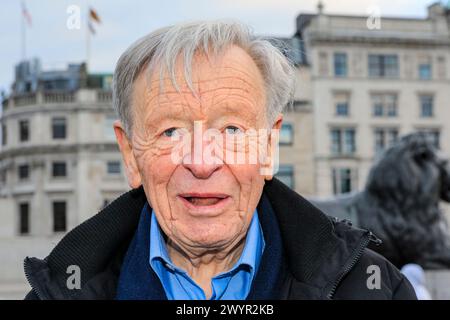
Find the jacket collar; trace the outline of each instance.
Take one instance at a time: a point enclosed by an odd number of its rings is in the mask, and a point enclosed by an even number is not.
[[[143,188],[139,187],[124,194],[97,214],[68,233],[44,260],[33,258],[25,258],[25,272],[32,287],[40,298],[75,299],[80,298],[87,299],[92,298],[109,299],[108,292],[115,293],[122,260],[138,225],[140,213],[147,200]],[[264,192],[277,217],[289,271],[292,276],[291,291],[300,292],[301,296],[290,296],[295,299],[304,298],[330,298],[338,283],[354,265],[370,239],[368,231],[352,228],[347,224],[334,221],[323,213],[309,202],[276,179],[265,184]],[[81,278],[82,290],[68,290],[66,283],[68,277],[67,268],[71,265],[78,265],[82,271]],[[104,293],[98,292],[99,282]]]
[[[332,297],[336,288],[344,277],[354,266],[373,237],[370,231],[352,227],[349,221],[340,221],[325,214],[311,203],[276,179],[266,184],[264,190],[277,216],[290,271],[293,277],[292,287],[298,288],[291,288],[291,292],[296,292],[297,296],[291,296],[292,299],[308,299],[315,298],[328,299]]]

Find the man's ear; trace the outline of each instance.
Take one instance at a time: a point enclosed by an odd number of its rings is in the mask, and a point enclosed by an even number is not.
[[[278,166],[279,156],[278,148],[279,138],[279,133],[282,127],[283,115],[280,113],[275,120],[275,121],[272,127],[272,131],[270,135],[269,134],[268,147],[268,151],[267,149],[269,160],[270,158],[270,165],[272,166],[272,170],[275,170],[274,165]],[[272,180],[273,176],[273,174],[269,175],[265,175],[265,180]]]
[[[113,125],[115,134],[124,163],[129,186],[134,189],[140,187],[142,183],[141,175],[138,169],[137,162],[134,156],[131,142],[128,137],[125,131],[121,122],[118,119]]]

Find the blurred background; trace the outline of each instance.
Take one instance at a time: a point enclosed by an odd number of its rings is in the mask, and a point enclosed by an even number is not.
[[[371,167],[378,156],[403,135],[412,132],[425,132],[445,158],[450,156],[450,1],[410,0],[347,0],[340,1],[294,0],[228,0],[106,1],[2,0],[0,14],[0,87],[1,97],[0,124],[0,299],[22,298],[29,288],[23,273],[22,263],[25,256],[45,257],[64,234],[91,216],[128,189],[112,126],[116,116],[112,107],[111,94],[112,74],[118,57],[136,39],[160,27],[187,20],[226,18],[238,19],[250,25],[257,35],[270,39],[287,54],[297,68],[295,101],[286,113],[280,137],[280,168],[277,177],[305,197],[327,198],[363,190]],[[427,272],[428,288],[433,298],[450,298],[450,273],[442,271]],[[442,211],[448,216],[448,207],[442,202]]]

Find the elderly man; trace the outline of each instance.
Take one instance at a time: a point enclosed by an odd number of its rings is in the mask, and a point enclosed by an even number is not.
[[[244,25],[235,22],[215,21],[184,24],[159,29],[137,41],[120,57],[114,75],[114,104],[120,119],[114,126],[131,191],[123,195],[92,218],[70,232],[45,259],[26,258],[25,270],[32,289],[26,298],[35,299],[374,299],[415,299],[414,292],[409,283],[397,269],[383,258],[365,247],[376,239],[369,231],[351,228],[348,224],[330,219],[300,196],[272,177],[277,161],[277,130],[281,127],[283,107],[289,103],[293,86],[293,70],[286,58],[267,41],[253,37]]]

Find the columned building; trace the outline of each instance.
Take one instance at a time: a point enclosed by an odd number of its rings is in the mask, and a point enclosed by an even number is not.
[[[381,17],[377,20],[363,16],[350,16],[325,14],[321,5],[317,14],[300,14],[297,19],[297,32],[293,39],[303,58],[303,67],[299,72],[310,72],[310,82],[300,82],[298,90],[310,92],[313,116],[314,194],[325,197],[357,190],[363,188],[370,168],[377,155],[401,135],[416,131],[426,131],[446,155],[450,156],[450,10],[437,3],[428,8],[428,17],[422,19]]]
[[[116,143],[112,126],[115,116],[111,101],[111,93],[109,86],[111,75],[89,75],[83,80],[82,68],[71,67],[67,70],[47,72],[40,72],[28,77],[16,77],[11,96],[3,104],[3,112],[1,117],[2,143],[0,154],[0,205],[1,209],[0,248],[0,259],[2,263],[0,274],[0,298],[5,294],[9,297],[14,297],[14,292],[23,293],[26,286],[22,264],[24,257],[28,255],[44,257],[65,233],[93,215],[110,201],[129,189],[123,172],[121,156]]]

